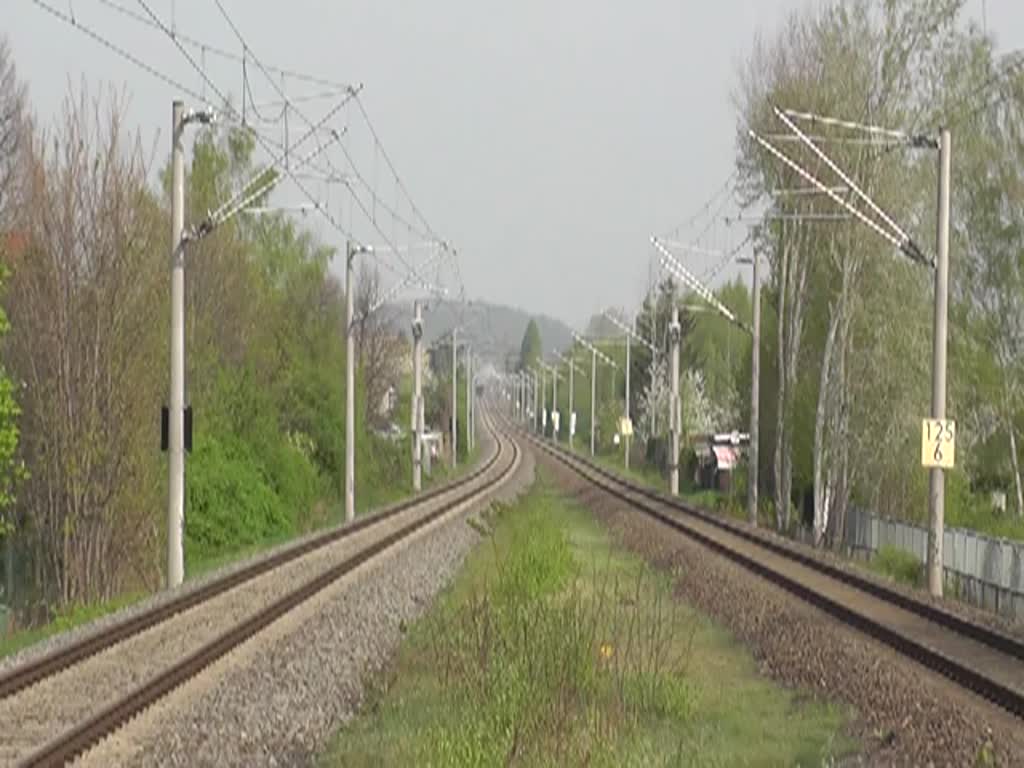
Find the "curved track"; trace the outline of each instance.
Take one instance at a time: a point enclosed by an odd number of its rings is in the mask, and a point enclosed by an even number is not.
[[[63,765],[178,686],[346,574],[385,552],[426,526],[482,500],[504,484],[517,470],[521,456],[518,445],[494,426],[485,414],[483,419],[494,440],[494,450],[482,466],[467,477],[286,550],[127,621],[11,671],[1,678],[0,719],[5,721],[0,758],[18,760],[21,765]]]
[[[609,494],[805,600],[843,622],[871,636],[1019,717],[1024,719],[1024,642],[893,590],[872,580],[839,568],[814,556],[804,548],[774,535],[696,509],[671,496],[634,483],[582,457],[531,435],[524,435],[532,444]]]

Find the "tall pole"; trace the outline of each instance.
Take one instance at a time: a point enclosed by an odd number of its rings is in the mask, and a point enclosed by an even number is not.
[[[354,280],[354,261],[356,250],[352,242],[346,244],[346,306],[345,313],[346,335],[346,399],[345,432],[345,516],[347,523],[355,519],[355,350],[353,313],[355,285]]]
[[[538,398],[537,373],[535,372],[531,372],[532,393],[532,415],[533,429],[535,433],[537,432],[538,420]]]
[[[516,394],[517,398],[516,409],[518,413],[519,419],[522,423],[526,424],[526,413],[527,415],[525,396],[525,378],[524,374],[521,370],[516,376]]]
[[[679,490],[679,458],[681,422],[681,409],[679,389],[679,351],[681,331],[678,318],[678,308],[673,300],[671,324],[669,330],[671,349],[671,405],[670,428],[670,493],[677,496]]]
[[[592,458],[595,454],[596,413],[596,351],[592,349],[591,384],[591,407],[590,430],[590,452]]]
[[[568,417],[568,440],[570,452],[573,448],[574,440],[574,371],[574,361],[571,356],[569,359],[569,394]]]
[[[452,334],[452,403],[451,412],[452,412],[451,425],[452,466],[454,470],[457,466],[457,414],[458,410],[457,403],[457,329],[453,329]]]
[[[413,341],[413,367],[414,391],[411,405],[413,429],[413,488],[416,493],[422,490],[422,434],[420,421],[422,390],[422,312],[420,303],[417,299],[414,303],[414,315],[412,327]]]
[[[756,246],[753,250],[752,287],[753,296],[752,301],[752,345],[750,437],[748,484],[748,519],[751,525],[756,526],[758,521],[759,451],[759,389],[760,367],[760,303],[759,252]]]
[[[472,375],[469,379],[470,393],[470,417],[469,428],[471,447],[474,451],[476,446],[476,388],[475,384],[476,368],[476,362],[474,358],[472,369]]]
[[[630,399],[631,351],[631,333],[626,332],[625,385],[625,403],[624,416],[627,421],[630,419]],[[624,466],[628,471],[630,464],[630,447],[631,435],[624,435]]]
[[[172,105],[172,214],[170,382],[169,413],[169,484],[167,562],[167,584],[170,589],[182,584],[184,573],[183,535],[184,515],[184,393],[185,353],[184,304],[185,299],[184,270],[184,155],[182,137],[185,124],[183,103],[175,100]]]
[[[541,418],[541,409],[537,407],[541,404],[538,400],[538,392],[542,389],[537,386],[537,370],[534,373],[534,431],[537,432],[537,425],[540,424]]]
[[[528,374],[521,370],[519,378],[520,412],[520,418],[524,425],[528,423]]]
[[[467,450],[471,452],[473,449],[472,426],[472,375],[473,361],[471,348],[467,347],[465,365],[467,370],[466,383],[466,401],[465,405],[466,411],[467,443]]]
[[[651,339],[655,347],[656,352],[652,354],[652,373],[657,373],[658,350],[662,349],[657,332],[658,304],[658,296],[656,292],[655,296],[654,309],[652,316],[652,334]],[[650,380],[654,402],[657,404],[660,387],[657,376],[651,375]],[[657,423],[657,407],[651,409],[651,437],[658,438]]]
[[[940,136],[937,239],[937,261],[935,271],[933,350],[932,419],[946,419],[947,332],[951,175],[951,135],[949,129],[943,129]],[[934,596],[943,596],[944,479],[943,468],[934,467],[930,470],[929,505],[930,528],[927,563],[929,592]]]
[[[552,373],[553,384],[552,429],[553,439],[557,444],[559,435],[560,419],[556,420],[555,414],[559,412],[558,393],[558,371],[556,366]]]
[[[547,388],[546,372],[542,367],[540,372],[541,382],[541,419],[542,435],[546,436],[548,415],[547,414],[547,402],[546,397]]]

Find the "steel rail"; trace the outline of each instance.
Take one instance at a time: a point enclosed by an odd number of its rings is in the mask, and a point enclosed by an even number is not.
[[[500,452],[496,452],[487,462],[468,475],[360,518],[349,524],[340,526],[299,544],[287,547],[272,555],[212,581],[103,630],[0,674],[0,701],[28,687],[37,683],[204,602],[281,566],[368,528],[378,525],[417,505],[458,489],[472,482],[490,469],[497,462]]]
[[[895,606],[964,637],[1018,660],[1024,659],[1024,643],[1004,633],[966,620],[927,603],[916,600],[856,574],[850,573],[767,537],[693,507],[674,498],[632,482],[584,458],[549,444],[528,434],[528,439],[554,458],[609,494],[783,588],[847,624],[854,627],[992,702],[1018,717],[1024,718],[1024,692],[1004,684],[962,662],[857,611],[693,528],[685,519],[652,506],[649,501],[666,506],[743,540],[747,541],[854,588],[873,598]]]
[[[93,716],[61,734],[27,757],[20,766],[61,766],[71,761],[173,690],[199,674],[207,667],[264,629],[286,613],[310,599],[337,580],[458,507],[474,502],[505,482],[519,467],[520,449],[517,443],[498,431],[492,423],[488,425],[498,444],[494,459],[486,464],[488,470],[494,467],[505,451],[501,438],[506,438],[512,449],[511,461],[493,479],[442,504],[435,510],[415,520],[347,558],[232,628]],[[421,504],[427,499],[419,498],[415,504]]]

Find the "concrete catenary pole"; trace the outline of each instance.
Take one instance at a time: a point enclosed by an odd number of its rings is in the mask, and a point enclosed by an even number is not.
[[[568,441],[570,452],[573,448],[574,444],[574,389],[575,385],[574,378],[574,359],[570,354],[569,361],[569,391],[568,414]]]
[[[758,521],[759,459],[759,391],[760,369],[760,305],[759,252],[756,246],[753,250],[752,284],[752,345],[750,437],[748,484],[748,519],[751,525],[756,526]]]
[[[346,334],[346,394],[345,427],[345,515],[346,521],[351,522],[355,517],[355,351],[353,314],[355,285],[354,278],[354,261],[357,249],[350,240],[346,246],[345,320]]]
[[[465,405],[466,413],[467,443],[467,448],[470,453],[473,449],[473,443],[472,426],[473,422],[472,403],[472,390],[473,360],[471,347],[467,347],[465,360],[466,372],[466,401]]]
[[[935,267],[932,392],[932,419],[943,420],[946,415],[946,404],[948,285],[950,233],[951,159],[951,132],[944,128],[940,133],[937,237],[937,262]],[[935,596],[943,596],[944,485],[943,468],[930,469],[929,496],[929,516],[930,522],[927,564],[929,592]]]
[[[522,370],[519,375],[520,403],[520,418],[524,425],[528,423],[528,373]]]
[[[458,410],[457,403],[457,329],[453,329],[452,334],[452,394],[451,417],[451,435],[452,465],[453,469],[457,467],[457,414]]]
[[[472,376],[470,379],[470,430],[471,446],[474,451],[476,447],[476,385],[475,380],[477,373],[476,368],[478,360],[474,359],[472,369]]]
[[[546,436],[547,432],[548,416],[547,401],[546,397],[547,389],[546,371],[541,367],[540,373],[541,387],[541,419],[542,435]]]
[[[514,408],[518,422],[525,422],[524,382],[523,374],[520,370],[514,376],[515,401]]]
[[[624,418],[628,421],[630,418],[630,387],[631,365],[631,332],[627,332],[626,337],[625,376],[625,399]],[[624,466],[628,471],[630,464],[630,451],[631,435],[624,435]],[[631,321],[631,329],[633,325],[633,321]]]
[[[679,491],[679,461],[681,418],[681,408],[679,388],[679,353],[681,330],[678,318],[678,308],[673,300],[671,323],[669,330],[671,349],[671,400],[670,423],[670,491],[673,495],[677,495]]]
[[[560,427],[560,417],[556,420],[555,414],[559,412],[558,391],[558,370],[556,365],[552,372],[553,387],[552,416],[552,432],[554,443],[558,442]]]
[[[413,344],[413,381],[414,389],[411,406],[411,410],[413,434],[413,485],[414,491],[419,492],[422,488],[422,444],[423,436],[420,423],[422,390],[422,309],[420,303],[417,299],[414,303],[414,309],[412,326]]]
[[[590,452],[592,458],[595,454],[596,414],[596,350],[592,349],[591,384],[591,403],[590,426]]]
[[[538,387],[537,372],[536,370],[534,373],[534,431],[538,432],[538,426],[541,422],[541,415],[542,411],[539,392],[543,389],[543,383],[541,381],[542,386]]]
[[[662,346],[657,331],[658,307],[659,303],[657,293],[655,293],[654,308],[652,315],[652,326],[651,339],[657,351],[652,354],[652,372],[657,372],[658,351],[662,350]],[[653,375],[650,378],[651,388],[654,401],[657,404],[660,391],[660,384],[658,378]],[[657,415],[657,407],[651,409],[651,437],[658,438]]]
[[[183,135],[185,124],[184,104],[180,101],[174,101],[172,107],[172,197],[171,306],[169,423],[169,489],[167,555],[167,587],[173,588],[182,584],[184,573],[183,533],[184,519],[184,395],[185,349],[184,305],[185,300],[184,265],[184,164]]]

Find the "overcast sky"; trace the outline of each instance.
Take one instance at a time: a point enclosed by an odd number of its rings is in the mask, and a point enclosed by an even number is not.
[[[459,247],[462,274],[470,296],[519,306],[579,325],[605,305],[634,306],[648,281],[649,234],[665,232],[692,215],[732,172],[735,118],[731,100],[738,68],[757,30],[772,31],[790,9],[809,4],[801,0],[584,0],[497,2],[482,0],[370,0],[259,2],[221,0],[261,61],[366,86],[362,97],[383,142],[415,200],[435,230]],[[46,121],[56,113],[70,83],[114,84],[130,93],[129,118],[164,162],[174,89],[129,64],[28,0],[6,0],[0,31],[7,34],[37,113]],[[201,92],[201,80],[165,36],[149,32],[94,0],[47,0],[181,82]],[[182,32],[239,52],[240,46],[212,0],[146,0],[152,9]],[[1003,50],[1024,47],[1024,1],[987,0],[987,23]],[[392,205],[396,199],[382,161],[354,125],[350,137],[363,171]],[[237,98],[241,88],[241,68],[207,58],[207,71],[219,87]],[[717,223],[702,241],[709,247],[725,247],[742,235]],[[256,101],[277,97],[249,68]],[[341,240],[334,230],[310,217],[310,225],[333,243]],[[323,115],[332,104],[321,100],[303,106],[311,117]],[[298,189],[280,189],[277,204],[299,203]],[[290,97],[318,90],[287,80]],[[318,187],[314,193],[336,207],[341,196]],[[972,15],[981,20],[982,0],[969,0]],[[377,223],[394,233],[395,223],[380,212]],[[716,259],[693,260],[698,272]],[[372,238],[364,224],[354,225],[361,237]],[[269,135],[283,136],[283,126],[267,127]],[[141,12],[134,0],[116,1]]]

